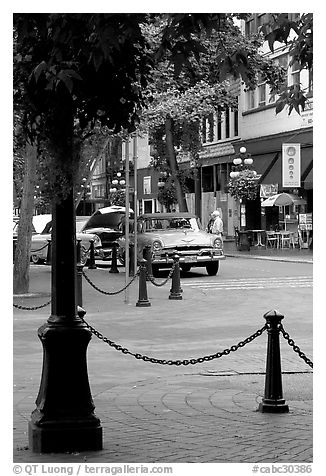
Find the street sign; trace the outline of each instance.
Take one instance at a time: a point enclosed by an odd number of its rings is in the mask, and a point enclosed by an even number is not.
[[[283,143],[282,146],[282,186],[292,188],[301,186],[301,158],[300,143]]]

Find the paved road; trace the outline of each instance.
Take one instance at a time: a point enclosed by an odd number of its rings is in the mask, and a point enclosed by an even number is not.
[[[104,450],[70,455],[34,455],[27,449],[26,428],[39,386],[42,361],[42,350],[35,331],[49,315],[49,308],[29,312],[18,310],[14,311],[14,462],[89,461],[96,463],[125,461],[144,462],[312,462],[312,376],[310,367],[281,340],[284,395],[291,410],[287,415],[268,415],[255,412],[263,394],[266,351],[266,333],[228,356],[193,366],[166,366],[151,364],[126,356],[93,337],[88,350],[89,375],[97,413],[104,429]],[[275,307],[285,314],[284,326],[303,351],[312,359],[312,264],[262,262],[228,257],[217,277],[208,277],[201,269],[182,277],[183,299],[179,301],[168,300],[170,284],[160,288],[147,284],[151,307],[137,309],[138,287],[133,285],[130,290],[129,303],[124,303],[124,294],[109,296],[96,292],[87,282],[83,283],[83,295],[87,321],[109,338],[135,352],[163,359],[190,359],[212,354],[236,344],[264,325],[263,313]],[[45,302],[48,297],[50,272],[47,267],[32,267],[31,289],[37,296],[14,301],[27,305]],[[112,275],[106,269],[84,270],[103,291],[120,290],[124,283],[124,274]]]

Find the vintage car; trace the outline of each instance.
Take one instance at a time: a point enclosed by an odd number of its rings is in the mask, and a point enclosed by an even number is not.
[[[47,216],[48,221],[50,217],[50,221],[47,222],[42,232],[38,233],[32,235],[31,246],[31,261],[35,264],[44,263],[47,258],[47,253],[48,247],[46,246],[51,238],[52,225],[51,216]],[[94,239],[94,246],[95,256],[100,252],[102,245],[100,238],[96,234],[80,232],[80,228],[81,228],[84,222],[80,221],[78,217],[76,217],[76,240],[81,240],[81,263],[85,265],[89,257],[90,241]]]
[[[96,234],[100,238],[102,245],[98,258],[105,260],[111,259],[112,253],[113,243],[117,243],[119,238],[123,236],[123,222],[125,218],[125,207],[113,205],[113,206],[106,207],[99,209],[88,218],[80,230],[81,232],[92,233]],[[133,216],[133,210],[130,209],[130,216]]]
[[[137,224],[137,252],[138,258],[143,258],[145,254],[144,250],[146,246],[151,245],[153,275],[157,276],[159,269],[171,268],[173,263],[173,256],[175,252],[179,255],[180,268],[184,271],[189,271],[193,267],[206,267],[208,275],[213,276],[217,274],[219,267],[219,261],[225,258],[222,241],[220,237],[216,235],[208,233],[202,229],[199,219],[192,213],[166,213],[144,214],[138,217]],[[125,249],[125,239],[123,236],[119,241],[119,248],[118,252],[120,261],[124,263]],[[133,234],[130,234],[130,242],[134,241]]]

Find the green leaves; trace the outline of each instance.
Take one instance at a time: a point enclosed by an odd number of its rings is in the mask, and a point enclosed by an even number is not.
[[[240,172],[239,177],[231,178],[229,181],[227,188],[228,192],[237,200],[244,199],[250,200],[254,200],[257,196],[258,190],[259,190],[258,177],[256,172],[252,170],[244,170]]]
[[[288,115],[290,115],[293,109],[300,115],[301,111],[305,110],[305,105],[307,101],[307,98],[304,93],[301,89],[299,85],[292,85],[288,87],[284,87],[280,94],[279,98],[276,103],[276,114],[280,113],[287,105],[288,109]]]

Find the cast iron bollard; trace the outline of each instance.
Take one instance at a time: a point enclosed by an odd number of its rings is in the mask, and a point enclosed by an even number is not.
[[[83,270],[83,266],[81,263],[77,263],[77,270],[76,289],[76,303],[78,306],[82,306],[82,284]]]
[[[115,241],[113,244],[112,242],[112,253],[111,264],[110,273],[119,273],[119,271],[117,265],[117,251],[118,245]]]
[[[88,269],[97,269],[97,267],[95,263],[95,256],[94,241],[92,238],[90,241],[90,253],[89,258]]]
[[[174,264],[174,269],[172,275],[172,285],[170,291],[169,299],[176,300],[182,300],[181,288],[180,283],[180,272],[179,259],[179,255],[175,254],[174,254],[173,258]]]
[[[148,307],[152,305],[148,299],[147,293],[146,274],[146,260],[142,259],[141,261],[140,259],[140,264],[139,285],[139,298],[136,304],[137,307]]]
[[[134,248],[134,244],[132,243],[130,243],[129,246],[129,276],[134,276],[135,272],[134,265],[134,252],[135,252]]]
[[[13,263],[15,260],[15,256],[17,244],[17,237],[14,237],[13,240]]]
[[[79,239],[77,240],[76,249],[76,259],[77,263],[76,266],[77,270],[76,277],[76,303],[78,306],[82,306],[82,274],[83,266],[80,261],[81,261],[81,240]]]
[[[290,411],[288,406],[283,398],[282,383],[281,360],[280,353],[279,330],[279,326],[284,316],[274,309],[264,314],[268,327],[268,339],[267,352],[266,367],[265,388],[264,397],[258,407],[258,411],[272,413],[284,413]]]
[[[149,281],[154,278],[153,277],[152,260],[152,256],[151,245],[146,245],[143,250],[143,256],[146,261],[146,263],[147,275],[146,280]]]
[[[47,265],[51,265],[52,261],[52,248],[51,239],[46,240],[48,241],[47,254],[46,263]]]

